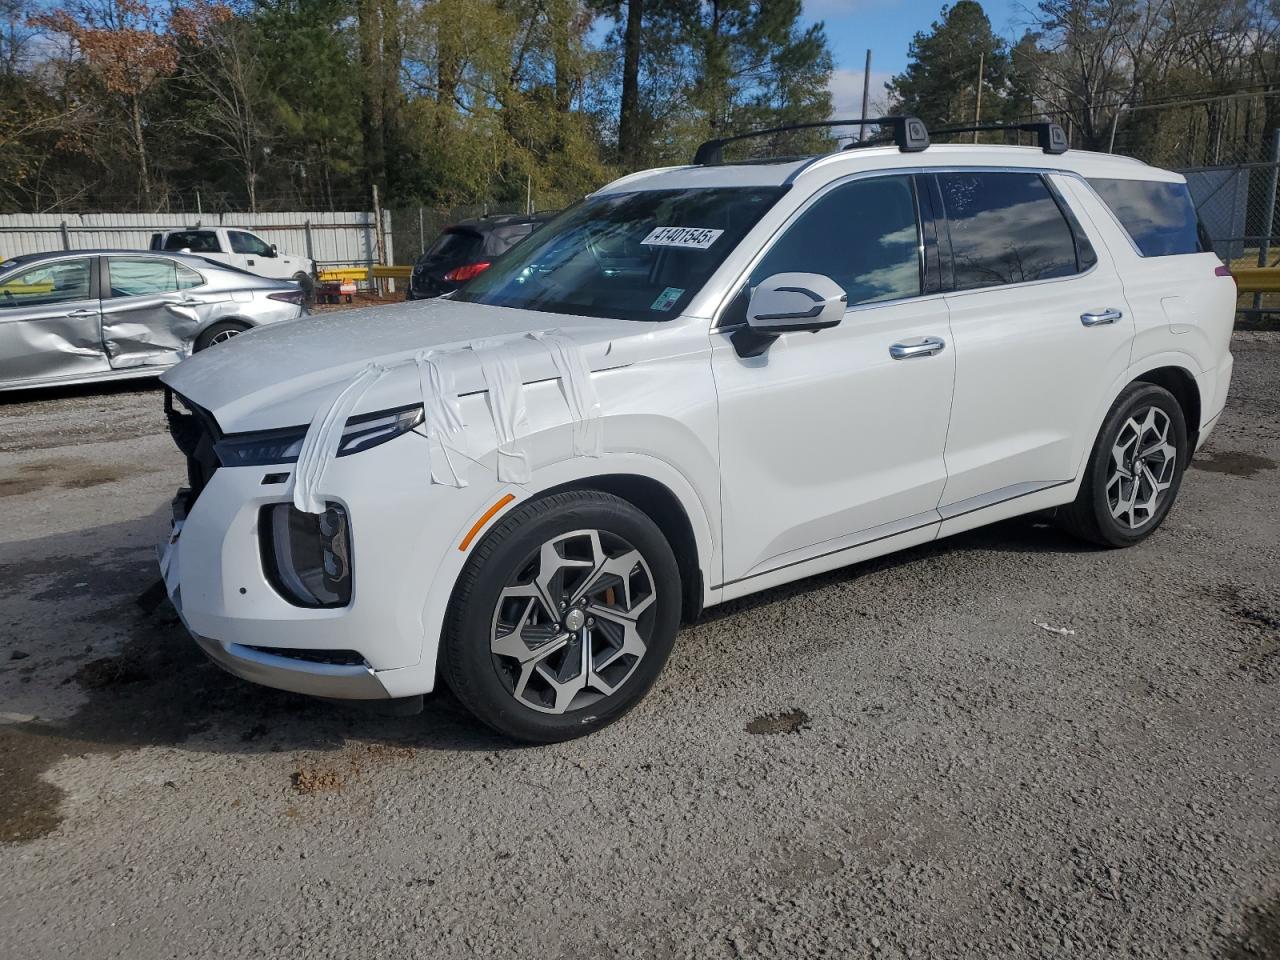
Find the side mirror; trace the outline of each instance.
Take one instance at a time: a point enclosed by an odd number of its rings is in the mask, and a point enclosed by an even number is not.
[[[847,307],[847,293],[829,277],[816,274],[795,272],[775,274],[763,281],[751,292],[747,309],[747,328],[736,333],[732,340],[740,357],[760,356],[779,335],[795,332],[813,332],[835,326],[841,322]]]
[[[277,244],[269,244],[269,256],[274,258],[278,256]]]

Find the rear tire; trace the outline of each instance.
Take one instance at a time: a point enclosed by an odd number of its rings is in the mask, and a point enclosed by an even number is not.
[[[550,743],[583,736],[614,722],[644,697],[662,669],[674,643],[680,613],[681,583],[674,553],[657,526],[631,503],[598,491],[573,491],[541,498],[512,511],[476,546],[454,589],[442,639],[442,675],[456,696],[477,718],[506,737],[532,743]]]
[[[1141,542],[1161,525],[1176,498],[1190,455],[1184,412],[1172,394],[1158,385],[1137,381],[1126,388],[1114,402],[1097,436],[1076,501],[1058,513],[1058,525],[1082,539],[1107,547],[1126,547]]]
[[[248,325],[233,321],[222,321],[211,325],[199,334],[193,346],[193,352],[199,352],[209,347],[226,341],[249,329]]]
[[[314,304],[315,300],[315,291],[316,285],[315,281],[310,275],[303,272],[299,272],[294,275],[292,279],[299,284],[303,294],[304,302],[309,306]]]

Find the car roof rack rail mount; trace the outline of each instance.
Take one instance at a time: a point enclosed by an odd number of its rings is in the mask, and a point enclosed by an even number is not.
[[[1068,151],[1068,141],[1064,130],[1059,124],[1047,121],[1037,121],[1022,123],[991,123],[954,126],[936,129],[932,131],[934,135],[991,131],[1019,131],[1036,133],[1038,146],[1047,154],[1062,154]]]
[[[692,163],[701,166],[719,165],[723,163],[723,147],[731,142],[796,130],[850,126],[870,126],[891,127],[894,142],[902,152],[921,152],[929,147],[929,133],[924,123],[915,116],[898,116],[845,120],[831,120],[787,125],[759,130],[705,141],[698,147]]]

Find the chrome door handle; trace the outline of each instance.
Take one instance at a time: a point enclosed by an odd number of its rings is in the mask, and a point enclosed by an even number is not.
[[[75,319],[98,316],[99,311],[88,309],[77,309],[79,310],[72,311],[65,315],[68,319]]]
[[[1081,323],[1087,327],[1114,323],[1123,317],[1122,311],[1114,308],[1107,308],[1100,312],[1086,312],[1080,316]]]
[[[889,348],[890,357],[897,360],[937,355],[945,348],[945,341],[938,337],[929,336],[914,338],[892,344]]]

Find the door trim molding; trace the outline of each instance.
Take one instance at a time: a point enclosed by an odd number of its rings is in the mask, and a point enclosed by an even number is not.
[[[938,507],[938,512],[944,520],[950,520],[960,516],[1049,489],[1073,483],[1072,479],[1059,481],[1024,481]]]
[[[728,580],[710,588],[716,590],[780,571],[788,568],[815,561],[933,525],[938,525],[943,519],[936,510],[930,510],[907,517],[868,528],[851,535],[848,543],[836,548],[776,565],[732,580]]]

